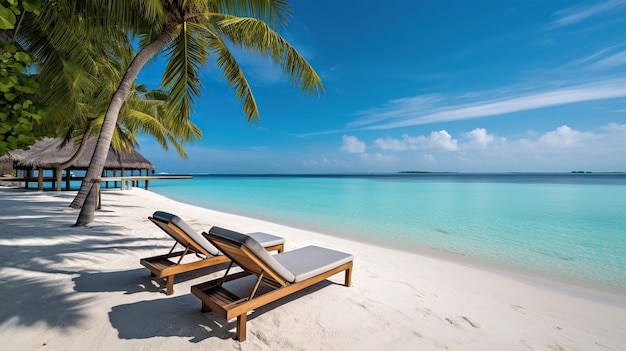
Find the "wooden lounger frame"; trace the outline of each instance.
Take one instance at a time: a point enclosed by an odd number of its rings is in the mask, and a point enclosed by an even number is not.
[[[191,292],[202,301],[202,312],[213,311],[227,320],[237,317],[235,338],[240,341],[246,341],[246,331],[247,313],[250,311],[322,281],[329,277],[345,270],[345,280],[344,285],[348,288],[351,284],[353,261],[348,262],[326,272],[302,281],[294,283],[289,283],[282,278],[245,246],[236,244],[205,235],[205,237],[231,259],[231,263],[224,276],[218,279],[192,286]],[[241,298],[223,287],[222,283],[247,276],[252,274],[256,275],[257,279],[248,297]],[[254,296],[261,282],[271,287],[271,291],[258,296]],[[244,271],[228,275],[233,263],[238,264]]]
[[[150,220],[174,238],[180,238],[183,240],[176,240],[175,244],[167,254],[141,259],[140,263],[150,271],[152,277],[161,278],[165,278],[166,282],[166,295],[171,295],[174,291],[173,287],[174,283],[174,278],[176,274],[187,272],[215,265],[229,261],[228,257],[224,255],[212,255],[195,241],[175,224],[171,222],[163,221],[153,217],[149,217]],[[272,251],[276,250],[279,254],[284,251],[284,244],[279,244],[264,248],[268,251]],[[195,261],[185,263],[181,263],[184,258],[188,254],[195,254],[199,259]],[[183,250],[174,252],[174,248],[182,242],[190,243]],[[176,263],[170,260],[170,259],[179,257]]]

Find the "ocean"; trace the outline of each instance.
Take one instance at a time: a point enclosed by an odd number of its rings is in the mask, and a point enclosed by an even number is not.
[[[626,173],[527,173],[483,174],[447,173],[397,173],[368,175],[197,175],[191,180],[151,181],[150,190],[180,201],[222,211],[271,221],[342,237],[408,250],[426,250],[462,256],[488,263],[619,292],[626,293]]]

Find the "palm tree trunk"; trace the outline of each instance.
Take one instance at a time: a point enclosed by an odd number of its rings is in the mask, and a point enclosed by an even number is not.
[[[95,198],[98,194],[100,186],[99,182],[95,183],[91,181],[101,176],[109,149],[119,113],[124,102],[139,72],[146,62],[156,55],[160,50],[177,36],[180,30],[177,25],[168,25],[157,39],[141,50],[135,57],[128,68],[117,90],[114,94],[108,109],[105,115],[100,134],[89,167],[81,184],[80,190],[70,206],[74,208],[82,208],[75,226],[84,226],[93,222],[96,206]],[[88,196],[93,197],[90,201],[85,201]]]
[[[85,147],[91,133],[93,126],[93,120],[89,120],[88,123],[87,128],[84,133],[80,144],[77,150],[73,156],[68,160],[62,164],[61,164],[56,167],[57,187],[57,191],[61,191],[62,172],[64,168],[71,166],[74,161],[81,155]],[[68,180],[69,183],[69,177]]]

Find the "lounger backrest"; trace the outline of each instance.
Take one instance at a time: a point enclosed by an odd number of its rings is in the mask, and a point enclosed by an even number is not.
[[[214,226],[209,230],[208,239],[233,261],[245,269],[258,274],[262,271],[268,273],[274,273],[285,282],[294,282],[295,275],[278,262],[272,255],[268,253],[260,243],[250,236],[237,232],[219,227]],[[258,261],[250,257],[246,257],[249,253],[253,254]],[[244,246],[247,250],[240,250]]]
[[[159,211],[155,211],[150,219],[173,238],[185,247],[191,247],[192,249],[205,255],[212,255],[214,256],[220,254],[219,250],[206,239],[191,227],[183,220],[179,217],[170,213]],[[172,228],[173,225],[176,228]]]

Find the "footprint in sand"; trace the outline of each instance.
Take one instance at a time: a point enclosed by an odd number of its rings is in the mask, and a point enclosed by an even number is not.
[[[445,318],[446,321],[453,326],[458,327],[460,327],[457,321],[453,320],[449,318]]]
[[[511,308],[516,311],[523,310],[524,308],[522,306],[516,305],[510,305]]]
[[[432,313],[432,310],[427,308],[417,308],[414,310],[423,316],[423,317],[427,317],[428,316]]]
[[[476,322],[465,316],[458,317],[467,323],[474,328],[480,329],[481,328],[480,324]]]
[[[481,328],[480,324],[476,322],[465,316],[459,316],[458,318],[462,321],[474,328],[479,329]],[[452,325],[456,327],[461,328],[462,326],[456,318],[455,319],[449,318],[445,318],[446,321]]]
[[[569,349],[562,346],[558,344],[553,344],[555,345],[547,345],[548,348],[552,350],[559,351],[568,351]]]

